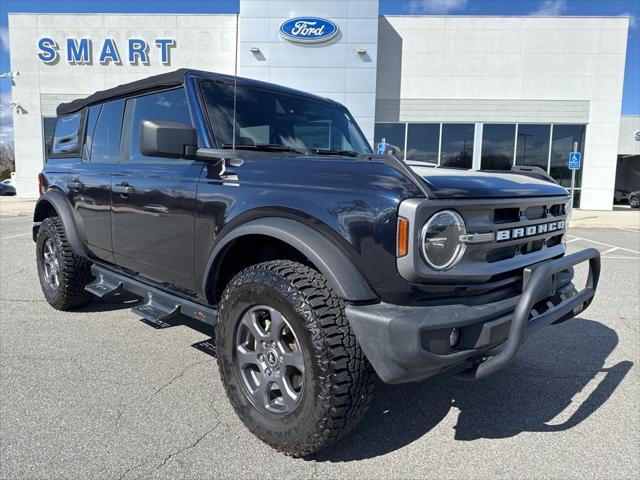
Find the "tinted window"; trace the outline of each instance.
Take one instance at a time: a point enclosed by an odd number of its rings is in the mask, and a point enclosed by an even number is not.
[[[120,143],[120,136],[122,120],[124,108],[124,100],[116,101],[105,103],[102,107],[93,135],[91,147],[91,154],[90,158],[91,162],[117,162]]]
[[[76,153],[79,151],[79,138],[82,116],[82,112],[72,114],[63,116],[57,118],[52,148],[51,151],[53,154]]]
[[[475,124],[442,124],[441,166],[470,169],[472,165],[474,137]]]
[[[406,123],[378,123],[375,125],[374,138],[374,145],[381,142],[390,144],[399,148],[404,154],[405,146],[405,131]]]
[[[43,117],[43,130],[44,150],[45,160],[51,152],[56,122],[56,117]]]
[[[370,147],[351,116],[345,108],[339,105],[302,96],[247,86],[238,86],[237,91],[235,109],[235,141],[237,145],[277,144],[300,149],[343,150],[370,153]],[[233,85],[208,82],[201,84],[211,126],[219,146],[232,145],[234,132],[234,108]]]
[[[550,129],[550,125],[524,124],[519,124],[517,136],[516,165],[537,166],[547,171],[549,150]]]
[[[483,124],[483,134],[481,164],[481,168],[487,170],[510,170],[513,164],[515,137],[515,124]]]
[[[129,147],[130,153],[130,161],[157,161],[158,159],[154,157],[146,157],[140,153],[140,125],[143,120],[170,120],[192,126],[191,118],[189,112],[186,96],[183,88],[181,88],[152,94],[128,100],[127,105],[128,116],[131,115],[131,134]]]
[[[423,124],[418,123],[414,124],[408,124],[407,139],[407,147],[406,159],[414,161],[425,161],[434,163],[438,162],[440,128],[440,124]]]
[[[89,160],[95,127],[102,107],[102,105],[97,105],[89,108],[87,114],[87,121],[85,129],[85,139],[83,153],[83,161],[89,161]]]
[[[579,152],[584,152],[585,125],[553,125],[553,137],[551,151],[551,160],[550,173],[562,186],[571,187],[571,172],[568,167],[568,160],[569,154],[574,148],[575,141]],[[581,185],[581,173],[583,168],[584,158],[583,156],[581,167],[575,174],[577,188]]]

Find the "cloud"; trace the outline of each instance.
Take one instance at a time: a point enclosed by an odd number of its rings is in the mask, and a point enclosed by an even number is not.
[[[563,15],[566,10],[566,0],[545,0],[536,11],[532,12],[531,15],[546,16],[558,16]]]
[[[408,5],[408,9],[411,14],[422,14],[426,13],[433,14],[446,14],[458,10],[463,10],[467,5],[467,0],[411,0]]]
[[[7,143],[13,143],[13,113],[10,107],[11,103],[11,97],[10,92],[5,90],[0,93],[0,142]]]
[[[620,16],[627,17],[629,17],[629,30],[636,29],[638,28],[638,18],[633,13],[629,12],[623,12],[625,13],[620,14]]]
[[[0,27],[0,49],[1,49],[6,52],[9,52],[9,35],[8,28],[6,27]]]

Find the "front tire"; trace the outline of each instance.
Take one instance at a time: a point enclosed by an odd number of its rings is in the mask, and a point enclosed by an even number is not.
[[[228,396],[237,414],[250,431],[277,450],[293,456],[305,456],[317,451],[347,434],[362,418],[371,401],[373,390],[373,371],[358,344],[345,316],[343,302],[327,284],[326,279],[317,271],[296,262],[280,260],[254,265],[237,274],[225,289],[219,308],[216,342],[220,374]]]
[[[64,225],[60,217],[49,217],[42,222],[38,231],[36,246],[37,264],[39,279],[45,298],[50,305],[59,310],[67,310],[85,305],[91,301],[92,295],[84,290],[91,278],[90,262],[86,259],[75,254],[68,241]]]
[[[632,196],[629,201],[631,208],[640,208],[640,198],[636,196]]]

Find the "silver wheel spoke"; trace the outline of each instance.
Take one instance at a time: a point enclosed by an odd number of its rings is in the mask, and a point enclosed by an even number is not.
[[[292,351],[286,351],[286,350],[282,353],[283,359],[283,365],[293,367],[301,373],[304,373],[304,363],[302,354],[300,350]]]
[[[284,318],[277,310],[271,309],[270,312],[271,325],[270,328],[270,339],[273,341],[277,341],[279,337],[283,327],[285,326],[286,322]]]
[[[287,410],[292,410],[296,407],[298,400],[298,395],[291,389],[284,377],[280,377],[276,382],[280,389],[282,396],[282,401]]]
[[[269,339],[269,335],[258,322],[258,320],[255,311],[249,311],[243,316],[242,323],[250,330],[254,337],[258,341],[264,341]]]
[[[266,408],[268,408],[270,402],[268,396],[268,394],[270,383],[264,376],[261,380],[261,382],[252,394],[258,404]]]
[[[237,349],[236,356],[238,360],[238,364],[241,368],[250,365],[258,365],[257,355],[257,351],[248,350],[243,346],[238,346]]]

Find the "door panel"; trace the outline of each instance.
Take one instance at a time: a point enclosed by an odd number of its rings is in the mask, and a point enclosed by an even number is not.
[[[195,202],[199,177],[204,163],[191,160],[145,157],[139,150],[139,133],[141,120],[170,120],[192,125],[184,89],[180,88],[146,95],[127,100],[125,109],[124,136],[120,153],[120,160],[112,180],[112,227],[113,249],[116,263],[154,281],[170,284],[184,290],[193,291],[195,287],[193,280],[193,266]]]
[[[82,153],[82,161],[77,163],[73,176],[66,184],[73,205],[77,212],[81,230],[85,235],[87,247],[92,255],[99,259],[114,263],[112,250],[111,231],[111,178],[117,164],[120,141],[121,122],[124,109],[124,101],[115,101],[89,108],[87,114],[86,131]]]

